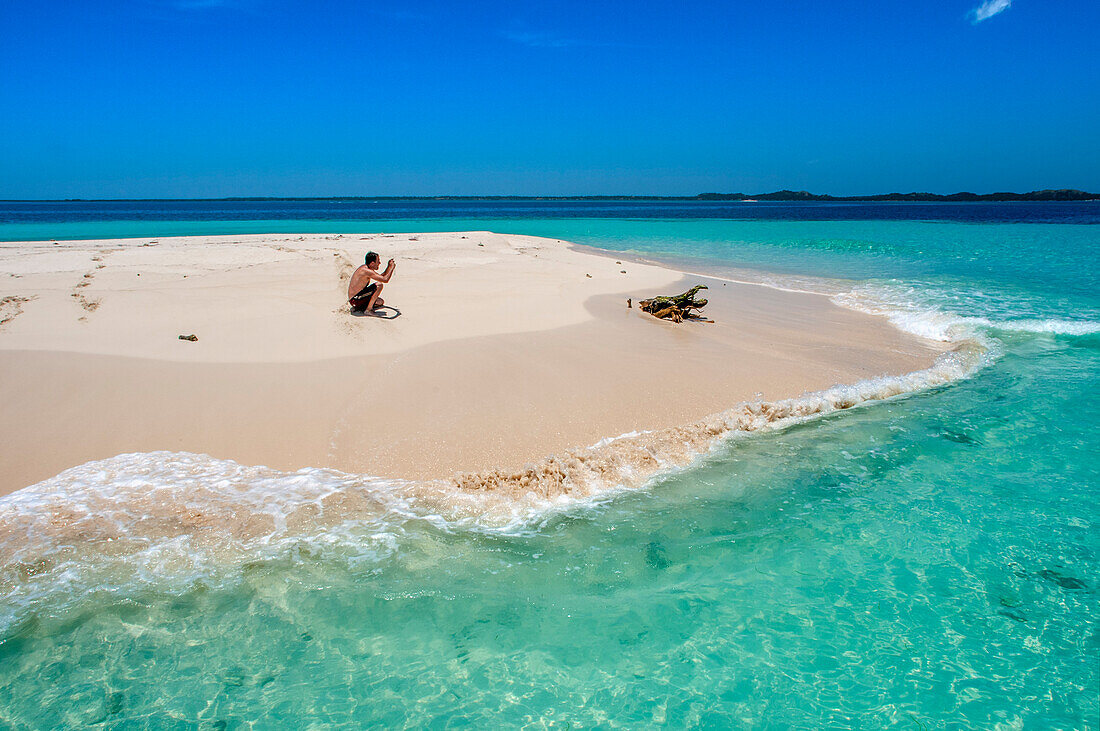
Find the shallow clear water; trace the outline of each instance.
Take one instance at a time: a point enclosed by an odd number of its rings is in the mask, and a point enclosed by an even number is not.
[[[731,440],[692,468],[659,476],[644,488],[567,505],[504,527],[490,522],[446,520],[411,508],[340,526],[338,539],[287,541],[278,551],[208,570],[188,564],[186,580],[173,581],[172,546],[165,547],[160,583],[87,585],[61,569],[25,569],[25,586],[54,585],[36,598],[0,583],[11,617],[0,638],[0,722],[55,726],[289,726],[338,724],[409,726],[751,727],[1100,728],[1100,436],[1100,301],[1100,226],[1019,222],[868,220],[461,219],[386,222],[386,231],[475,228],[537,234],[804,285],[821,276],[850,305],[890,313],[901,326],[955,338],[978,337],[990,348],[986,364],[961,381]],[[341,230],[300,221],[301,230]]]

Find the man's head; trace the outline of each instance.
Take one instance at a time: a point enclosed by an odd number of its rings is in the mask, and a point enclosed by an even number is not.
[[[365,259],[365,265],[372,270],[377,270],[380,263],[380,256],[374,252],[367,252]]]

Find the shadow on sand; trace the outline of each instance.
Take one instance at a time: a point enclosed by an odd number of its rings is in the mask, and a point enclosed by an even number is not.
[[[361,311],[352,311],[351,314],[356,317],[367,317],[383,319],[395,319],[401,316],[401,312],[396,308],[388,305],[384,305],[376,308],[371,312]]]

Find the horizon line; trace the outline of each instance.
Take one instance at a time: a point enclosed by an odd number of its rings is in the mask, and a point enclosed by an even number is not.
[[[1053,189],[1047,188],[1022,193],[1002,191],[981,194],[965,191],[947,194],[924,192],[901,193],[897,192],[841,196],[786,189],[756,194],[707,192],[690,195],[624,194],[554,195],[462,195],[448,194],[426,195],[346,195],[324,196],[274,196],[252,195],[208,197],[31,198],[0,199],[0,203],[126,202],[252,202],[273,201],[392,200],[527,200],[531,201],[548,200],[564,201],[573,200],[669,200],[710,202],[721,201],[796,202],[861,202],[937,202],[1011,202],[1015,200],[1023,202],[1071,202],[1100,200],[1100,194],[1069,188]]]

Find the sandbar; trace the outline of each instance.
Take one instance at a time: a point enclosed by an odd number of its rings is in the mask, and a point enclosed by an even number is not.
[[[473,231],[452,233],[327,235],[283,234],[0,244],[0,494],[9,493],[86,462],[126,453],[162,450],[193,452],[286,470],[323,466],[352,473],[420,479],[513,468],[617,434],[674,427],[751,399],[777,399],[871,378],[927,368],[947,346],[899,331],[884,319],[840,307],[824,296],[687,274],[673,268],[596,253],[551,239]],[[345,300],[348,277],[369,249],[399,263],[382,296],[395,307],[376,317],[350,314]],[[627,304],[627,298],[677,293],[694,284],[707,284],[709,323],[660,321]]]

